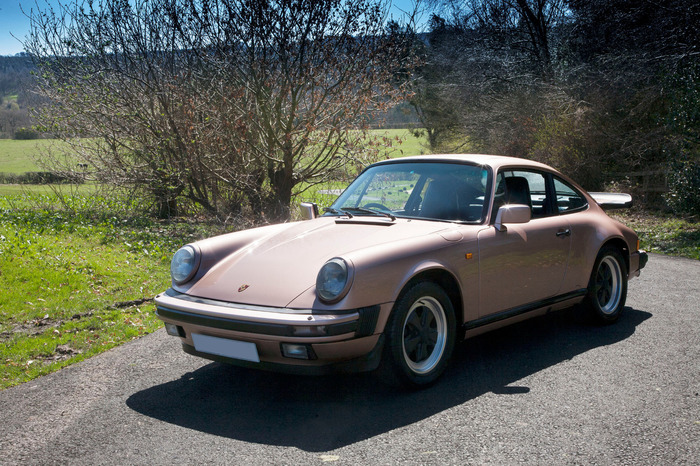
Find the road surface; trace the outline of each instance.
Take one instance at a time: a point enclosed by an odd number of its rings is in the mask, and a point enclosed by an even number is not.
[[[700,453],[700,262],[653,255],[641,277],[630,281],[627,308],[618,324],[599,328],[585,323],[575,310],[555,313],[476,338],[459,345],[451,365],[437,385],[419,392],[395,391],[370,374],[313,378],[295,377],[238,369],[184,355],[177,341],[162,330],[49,376],[0,392],[0,464],[139,464],[208,463],[258,465],[301,464],[632,464],[699,464]]]

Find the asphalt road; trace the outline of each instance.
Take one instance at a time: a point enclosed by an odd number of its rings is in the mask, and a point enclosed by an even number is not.
[[[0,392],[0,464],[277,464],[578,464],[700,464],[700,262],[653,255],[641,277],[630,282],[626,312],[616,326],[596,327],[585,323],[575,310],[560,312],[470,340],[458,348],[452,364],[437,386],[418,392],[396,392],[369,375],[310,378],[284,376],[229,367],[188,356],[181,351],[178,342],[161,331],[41,379]]]

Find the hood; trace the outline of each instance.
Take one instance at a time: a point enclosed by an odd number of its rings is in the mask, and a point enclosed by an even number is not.
[[[245,245],[215,261],[199,280],[189,287],[187,294],[199,297],[243,304],[279,307],[285,307],[306,290],[315,285],[317,274],[325,262],[334,257],[343,257],[355,251],[388,243],[433,234],[441,234],[445,241],[459,240],[453,225],[439,222],[399,219],[393,222],[388,219],[371,217],[355,217],[351,219],[323,217],[312,220],[259,229],[260,234]],[[202,263],[211,262],[207,255],[207,240],[198,243],[204,255]],[[239,243],[239,233],[228,235],[227,241]],[[220,244],[224,237],[212,238]]]

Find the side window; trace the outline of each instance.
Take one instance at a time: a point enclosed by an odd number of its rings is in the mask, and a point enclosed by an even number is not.
[[[558,213],[566,213],[583,210],[587,207],[587,203],[585,197],[574,188],[567,183],[555,177],[554,178],[554,186],[557,200],[556,202]]]
[[[527,170],[510,169],[499,172],[497,176],[495,194],[491,220],[493,222],[499,207],[508,204],[524,204],[530,206],[533,219],[585,210],[587,206],[587,201],[583,194],[566,182],[555,176]],[[553,185],[556,201],[552,197],[551,193],[548,189],[548,176],[552,176]]]
[[[503,190],[501,205],[508,204],[522,204],[531,206],[532,218],[539,218],[547,216],[547,198],[546,179],[544,175],[537,172],[522,170],[508,170],[499,174],[496,195],[497,200],[499,197],[499,190]]]

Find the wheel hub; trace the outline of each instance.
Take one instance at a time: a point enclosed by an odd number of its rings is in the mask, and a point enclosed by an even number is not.
[[[421,373],[430,371],[440,360],[446,342],[446,323],[440,302],[432,298],[424,298],[416,301],[406,317],[403,333],[403,349],[406,362],[412,370]]]

